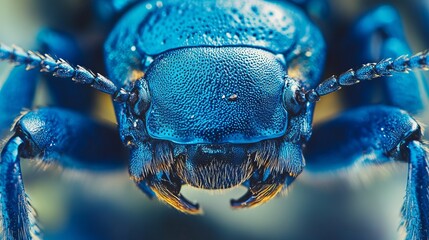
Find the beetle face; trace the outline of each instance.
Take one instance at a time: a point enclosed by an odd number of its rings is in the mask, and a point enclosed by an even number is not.
[[[296,102],[297,81],[288,82],[287,69],[293,69],[295,73],[290,76],[299,79],[309,87],[316,84],[320,70],[316,67],[306,67],[322,65],[324,45],[320,34],[299,9],[288,4],[269,3],[256,1],[187,1],[181,2],[165,1],[159,9],[150,12],[145,3],[127,14],[110,36],[106,44],[106,61],[110,77],[133,89],[128,102],[116,108],[122,140],[131,148],[130,173],[138,183],[145,183],[161,199],[183,212],[193,212],[197,209],[181,197],[180,188],[182,184],[211,189],[227,188],[242,184],[248,186],[250,193],[238,201],[235,206],[247,207],[257,205],[271,199],[291,179],[302,171],[303,164],[300,139],[307,139],[311,130],[311,108],[301,112],[301,105]],[[144,78],[133,83],[136,78],[128,76],[134,71],[144,71]],[[207,9],[217,9],[208,14]],[[302,53],[299,58],[295,58],[298,52]]]
[[[137,146],[131,152],[131,174],[139,180],[144,179],[159,198],[182,211],[192,213],[198,209],[180,195],[181,184],[185,184],[206,189],[224,189],[246,183],[250,192],[236,203],[236,207],[247,207],[260,204],[270,199],[278,193],[286,182],[301,171],[302,163],[301,146],[297,144],[288,144],[284,138],[289,121],[285,102],[295,89],[286,80],[286,67],[274,54],[261,49],[246,47],[206,47],[202,48],[185,48],[168,51],[158,56],[147,70],[144,79],[137,82],[141,86],[143,81],[150,96],[150,106],[138,122],[144,122],[145,127],[140,129],[146,137],[134,142]],[[138,136],[137,129],[132,130],[134,136]]]
[[[285,134],[287,122],[287,114],[282,105],[282,94],[284,86],[285,69],[272,53],[260,49],[244,47],[205,47],[203,48],[187,48],[169,51],[158,57],[147,71],[145,78],[148,84],[152,99],[151,107],[147,113],[147,127],[150,137],[170,141],[181,144],[223,144],[227,143],[242,144],[258,142],[262,140],[276,138]]]

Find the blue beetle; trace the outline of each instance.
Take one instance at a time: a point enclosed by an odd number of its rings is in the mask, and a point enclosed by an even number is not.
[[[268,201],[290,185],[304,168],[303,147],[310,168],[343,168],[357,164],[380,164],[394,160],[409,162],[410,171],[403,213],[408,239],[426,239],[428,234],[428,195],[427,155],[421,143],[421,131],[417,122],[401,108],[413,113],[422,109],[419,94],[404,93],[390,106],[371,106],[349,111],[315,130],[311,138],[314,103],[322,96],[336,91],[343,87],[380,77],[393,75],[391,82],[397,85],[392,91],[400,91],[402,86],[416,83],[415,75],[404,77],[392,74],[416,68],[426,69],[429,64],[428,53],[419,53],[410,57],[404,55],[390,60],[388,53],[399,56],[393,49],[406,49],[399,43],[386,43],[380,55],[385,59],[320,81],[326,53],[326,46],[320,31],[300,8],[290,2],[236,1],[167,1],[152,2],[117,1],[131,7],[120,19],[104,44],[107,78],[80,66],[75,67],[65,60],[0,44],[0,59],[51,73],[54,77],[69,78],[111,95],[114,102],[119,131],[117,132],[74,112],[57,108],[41,108],[22,115],[14,125],[14,133],[2,150],[0,187],[4,238],[28,238],[39,234],[24,192],[19,163],[20,157],[38,158],[45,163],[55,162],[64,166],[94,167],[119,164],[118,159],[129,157],[129,173],[139,188],[149,196],[154,196],[181,211],[193,214],[200,213],[199,206],[187,200],[179,193],[183,184],[206,189],[224,189],[244,184],[249,190],[244,196],[230,203],[235,208],[253,207]],[[12,84],[17,75],[12,74],[6,82],[8,92],[27,91],[35,86],[19,86]],[[0,103],[13,109],[4,112],[12,113],[26,104],[10,105],[11,97],[2,93]],[[355,33],[376,31],[365,26],[365,17],[356,27]],[[415,99],[411,105],[403,106],[407,98]],[[369,43],[359,46],[368,50]],[[128,151],[123,151],[121,141]],[[8,115],[3,126],[10,120]]]

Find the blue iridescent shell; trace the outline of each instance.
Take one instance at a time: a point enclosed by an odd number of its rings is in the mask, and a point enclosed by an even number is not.
[[[121,85],[131,82],[135,71],[145,72],[145,78],[150,89],[151,99],[151,106],[146,115],[147,131],[151,138],[166,140],[182,144],[243,143],[252,143],[285,135],[289,116],[282,105],[282,97],[284,86],[284,79],[287,74],[301,82],[303,87],[314,86],[318,81],[324,60],[324,42],[319,32],[300,9],[288,3],[214,0],[210,1],[184,1],[168,0],[166,1],[140,4],[124,16],[114,30],[105,45],[107,69],[110,77],[116,82]]]
[[[147,124],[148,132],[151,137],[181,143],[243,143],[256,142],[264,139],[282,136],[286,132],[287,120],[287,114],[279,97],[283,93],[285,71],[284,67],[273,54],[264,50],[244,47],[205,47],[203,48],[185,48],[167,52],[159,56],[147,71],[146,76],[152,96],[152,103],[147,115]]]
[[[266,49],[274,54],[282,54],[289,64],[289,73],[295,76],[297,80],[303,81],[303,86],[315,86],[319,79],[324,60],[325,44],[320,32],[317,28],[305,15],[300,9],[286,2],[271,2],[237,0],[237,1],[214,0],[208,1],[189,1],[167,0],[162,2],[142,3],[123,16],[110,35],[105,45],[106,61],[107,70],[110,77],[120,85],[129,80],[132,70],[145,70],[146,60],[148,56],[154,57],[168,50],[187,47],[224,46],[243,46]],[[299,65],[312,65],[313,67],[300,68]],[[298,57],[305,54],[304,58]]]
[[[136,30],[139,37],[137,46],[146,54],[153,55],[172,49],[183,47],[208,46],[247,46],[264,48],[276,53],[282,53],[289,49],[294,42],[297,35],[296,27],[302,24],[296,20],[302,19],[303,13],[297,8],[290,6],[284,9],[273,3],[258,1],[233,1],[220,0],[216,1],[188,1],[172,4],[168,1],[164,2],[164,6],[160,9],[149,13],[143,24],[139,25]],[[134,14],[139,13],[138,8]]]

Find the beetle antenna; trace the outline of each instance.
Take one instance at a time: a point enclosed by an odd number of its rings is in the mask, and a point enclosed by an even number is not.
[[[37,52],[30,51],[26,51],[19,47],[15,46],[10,47],[4,44],[0,43],[0,61],[8,61],[16,66],[25,65],[27,70],[39,68],[41,72],[47,72],[52,74],[53,76],[61,78],[70,78],[75,82],[91,86],[93,88],[112,96],[113,100],[117,102],[126,102],[130,97],[131,93],[128,91],[115,85],[114,82],[98,73],[94,73],[90,70],[78,65],[75,67],[71,65],[66,61],[62,59],[57,59],[47,54],[43,55]]]
[[[390,58],[382,60],[377,63],[369,63],[365,64],[360,68],[355,70],[351,69],[343,73],[338,76],[334,75],[323,81],[315,88],[307,91],[301,90],[297,91],[295,98],[299,103],[316,102],[320,99],[320,97],[340,90],[344,86],[348,86],[356,84],[362,81],[366,81],[385,76],[390,76],[396,72],[406,73],[415,69],[429,70],[429,49],[418,53],[410,57],[407,55],[403,55],[393,60]]]

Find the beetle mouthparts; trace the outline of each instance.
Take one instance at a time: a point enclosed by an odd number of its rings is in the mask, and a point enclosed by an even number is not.
[[[270,200],[276,196],[283,188],[283,187],[288,180],[288,178],[292,178],[287,172],[279,173],[273,172],[266,168],[265,172],[261,171],[255,173],[249,180],[249,188],[247,192],[240,198],[231,200],[231,206],[235,209],[248,208],[257,206],[262,204]]]
[[[287,172],[278,172],[268,168],[257,170],[248,181],[249,187],[247,192],[240,198],[231,200],[231,206],[235,209],[248,208],[258,206],[272,199],[296,178]],[[158,199],[164,202],[178,210],[185,213],[194,215],[203,213],[198,204],[192,203],[180,193],[182,184],[182,182],[179,177],[168,172],[161,171],[156,174],[149,175],[146,179],[148,185]]]
[[[204,189],[226,189],[241,185],[248,186],[248,192],[238,199],[231,200],[231,206],[235,209],[255,207],[269,201],[293,182],[302,170],[304,166],[301,149],[299,145],[287,142],[265,141],[252,146],[226,145],[204,145],[177,147],[174,151],[176,156],[168,145],[158,143],[155,153],[158,164],[148,169],[141,179],[135,179],[146,183],[143,187],[139,184],[140,188],[148,190],[150,196],[154,194],[160,200],[182,212],[190,214],[198,214],[202,213],[198,205],[189,201],[180,193],[182,185],[187,184],[194,187]]]
[[[202,210],[200,209],[198,204],[194,204],[184,197],[180,192],[182,184],[180,180],[176,177],[171,175],[167,172],[161,172],[158,174],[147,177],[148,184],[151,189],[155,194],[159,200],[163,201],[180,211],[189,214],[202,214]]]

